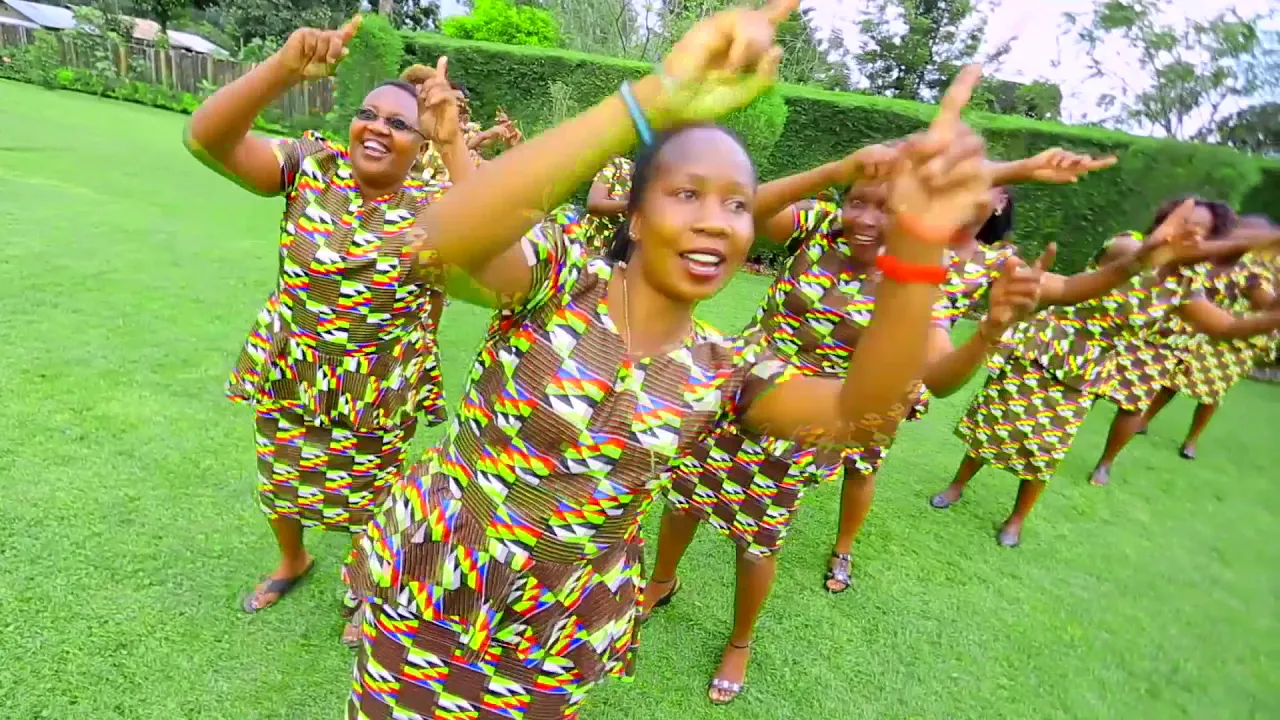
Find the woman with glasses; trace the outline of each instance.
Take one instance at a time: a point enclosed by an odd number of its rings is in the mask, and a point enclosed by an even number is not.
[[[194,114],[187,129],[186,146],[201,161],[254,194],[285,198],[279,241],[279,284],[258,316],[228,384],[228,398],[255,407],[259,502],[273,529],[280,553],[279,564],[242,601],[244,612],[255,613],[274,605],[310,571],[314,562],[303,544],[304,527],[351,533],[354,545],[391,483],[400,476],[406,448],[417,430],[419,414],[431,425],[444,419],[433,309],[441,296],[438,284],[414,273],[405,248],[407,233],[421,208],[439,196],[444,187],[409,175],[432,137],[455,179],[473,169],[458,127],[456,99],[445,78],[443,59],[434,80],[418,88],[394,79],[370,91],[351,123],[346,143],[310,132],[295,140],[274,141],[248,133],[256,115],[295,84],[331,74],[359,25],[359,16],[337,31],[298,29],[274,56],[210,97]]]

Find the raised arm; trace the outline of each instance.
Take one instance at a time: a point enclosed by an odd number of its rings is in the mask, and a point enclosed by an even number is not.
[[[840,160],[825,164],[807,171],[765,183],[758,189],[754,214],[761,236],[777,243],[786,243],[794,229],[794,204],[806,201],[832,186],[847,186],[864,177],[884,177],[897,158],[897,151],[890,145],[873,145],[861,149]]]
[[[533,272],[517,241],[611,158],[627,151],[637,141],[637,131],[621,95],[613,95],[589,110],[485,164],[420,213],[417,221],[419,262],[436,268],[442,263],[463,269],[500,297],[518,296],[529,290]],[[780,50],[773,45],[774,26],[795,8],[796,0],[775,0],[761,10],[724,11],[697,24],[673,49],[662,65],[665,80],[649,75],[630,86],[638,105],[657,129],[714,118],[747,104],[774,81]]]
[[[994,185],[1010,185],[1026,183],[1055,184],[1068,184],[1076,182],[1088,173],[1108,168],[1116,164],[1117,158],[1113,156],[1098,158],[1070,152],[1059,148],[1052,148],[1031,157],[1013,161],[992,161],[990,169]]]
[[[889,444],[907,410],[904,399],[911,385],[922,376],[932,329],[932,311],[947,271],[943,263],[945,246],[958,230],[971,222],[991,190],[981,139],[962,123],[960,116],[981,73],[973,65],[961,73],[942,101],[941,109],[927,133],[907,141],[893,173],[888,204],[890,219],[885,254],[878,263],[885,277],[878,289],[872,320],[854,353],[845,379],[802,377],[789,379],[756,399],[745,412],[744,424],[760,432],[777,437],[793,437],[810,444],[850,445],[868,443]]]
[[[1005,332],[1022,320],[1036,308],[1043,285],[1042,277],[1056,255],[1056,247],[1051,244],[1033,265],[1029,266],[1015,255],[1005,260],[992,287],[988,313],[980,322],[977,330],[959,347],[954,347],[947,328],[935,327],[931,335],[923,379],[930,391],[940,397],[946,397],[961,389],[985,363],[989,354],[998,347]]]
[[[299,82],[329,75],[347,53],[346,45],[359,28],[360,16],[356,16],[339,30],[329,31],[306,28],[295,31],[282,48],[267,60],[233,82],[217,91],[196,110],[187,126],[184,142],[190,153],[207,166],[250,191],[263,196],[276,195],[283,191],[281,167],[269,140],[250,134],[255,118],[273,101]]]

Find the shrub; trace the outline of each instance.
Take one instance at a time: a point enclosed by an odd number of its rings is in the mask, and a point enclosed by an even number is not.
[[[20,79],[49,88],[57,87],[56,74],[60,65],[61,49],[58,38],[53,32],[46,30],[39,30],[34,33],[33,42],[26,46],[20,56]]]
[[[337,118],[348,119],[352,117],[370,91],[380,83],[397,77],[404,64],[404,45],[400,35],[384,16],[373,14],[365,16],[358,32],[348,46],[349,54],[337,67],[334,112]]]
[[[511,45],[552,48],[557,46],[560,34],[558,25],[554,17],[549,11],[529,5],[516,5],[510,0],[475,0],[470,14],[451,17],[444,21],[442,29],[445,35],[459,39],[500,43]]]

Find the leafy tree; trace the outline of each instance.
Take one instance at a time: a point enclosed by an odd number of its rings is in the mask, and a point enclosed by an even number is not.
[[[1162,18],[1170,0],[1098,0],[1091,13],[1083,15],[1064,13],[1065,22],[1088,49],[1093,77],[1110,79],[1121,88],[1118,93],[1103,95],[1098,102],[1103,109],[1116,111],[1108,122],[1140,130],[1159,129],[1172,138],[1186,139],[1196,131],[1197,120],[1203,120],[1208,128],[1216,125],[1221,113],[1232,101],[1251,97],[1264,87],[1261,78],[1245,69],[1248,59],[1255,57],[1261,46],[1256,17],[1249,19],[1230,9],[1206,21],[1191,20],[1180,26],[1165,23]],[[1100,51],[1108,40],[1118,40],[1138,54],[1139,65],[1150,75],[1147,85],[1134,84],[1128,76],[1133,63],[1110,63]]]
[[[1196,139],[1216,141],[1246,152],[1270,155],[1280,155],[1280,102],[1270,102],[1255,105],[1244,109],[1225,117],[1211,130],[1202,130]]]
[[[846,61],[849,53],[842,34],[837,28],[827,40],[820,40],[815,33],[812,20],[814,11],[810,8],[795,14],[779,25],[776,38],[784,53],[778,76],[783,81],[798,84],[818,86],[830,90],[846,91],[852,89],[851,75]]]
[[[921,101],[933,101],[948,86],[963,65],[978,60],[989,66],[996,65],[1009,52],[1011,40],[979,59],[979,53],[985,36],[988,14],[996,5],[988,0],[874,0],[860,23],[863,42],[855,57],[867,90],[876,94]]]
[[[651,8],[640,8],[631,0],[547,0],[541,5],[553,14],[561,30],[560,41],[563,47],[583,52],[633,59],[656,60],[656,48],[654,44],[661,34],[648,21],[654,13]]]
[[[220,0],[218,8],[228,34],[234,38],[240,47],[244,47],[256,40],[266,47],[277,47],[295,30],[301,27],[335,28],[361,9],[361,0]]]
[[[393,25],[401,29],[417,31],[433,31],[439,27],[440,19],[440,6],[438,0],[407,0],[407,2],[396,3],[391,11],[390,16]]]
[[[475,0],[470,14],[448,18],[442,23],[442,30],[445,35],[461,39],[487,41],[507,44],[546,47],[556,47],[559,39],[559,29],[553,14],[537,6],[517,6],[510,0]]]

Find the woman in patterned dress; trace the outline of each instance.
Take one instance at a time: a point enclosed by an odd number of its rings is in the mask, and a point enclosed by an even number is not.
[[[465,164],[465,148],[420,105],[424,97],[436,104],[452,102],[445,86],[421,95],[400,81],[386,82],[369,93],[351,125],[346,144],[310,132],[298,140],[272,141],[248,133],[256,115],[295,83],[328,74],[345,53],[345,45],[358,26],[358,16],[338,31],[298,30],[276,55],[213,95],[192,115],[186,145],[201,161],[258,194],[286,198],[281,228],[279,285],[259,315],[228,384],[228,398],[254,406],[259,475],[258,500],[272,527],[282,557],[277,567],[243,600],[243,609],[251,614],[271,606],[311,569],[313,562],[303,543],[304,527],[349,532],[356,541],[390,484],[400,476],[404,451],[417,429],[419,413],[432,425],[444,421],[435,327],[430,321],[440,288],[409,278],[402,253],[416,210],[438,196],[443,188],[408,176],[428,137],[438,140],[451,167]]]
[[[1145,427],[1144,416],[1160,389],[1170,385],[1180,366],[1187,358],[1197,334],[1194,328],[1177,315],[1168,315],[1135,341],[1127,344],[1115,363],[1117,369],[1110,381],[1104,385],[1106,398],[1119,408],[1111,425],[1104,450],[1090,477],[1091,485],[1108,486],[1113,462],[1135,435]],[[1209,241],[1205,247],[1213,252],[1199,259],[1192,270],[1200,280],[1200,291],[1206,295],[1220,295],[1214,288],[1215,284],[1233,285],[1229,278],[1211,281],[1217,274],[1215,268],[1224,264],[1230,266],[1251,248],[1275,242],[1271,233],[1237,229],[1235,213],[1223,203],[1193,199],[1196,206],[1192,221],[1202,229]],[[1157,216],[1157,223],[1170,213],[1178,201],[1173,201],[1161,209]],[[1251,342],[1246,334],[1225,339],[1247,345]],[[1213,306],[1213,300],[1203,300],[1207,304]]]
[[[1181,357],[1171,378],[1160,385],[1144,415],[1143,424],[1144,430],[1176,394],[1184,394],[1197,402],[1190,429],[1180,449],[1181,457],[1195,460],[1198,439],[1229,390],[1248,375],[1256,363],[1269,359],[1268,351],[1275,337],[1265,335],[1231,341],[1215,341],[1203,335],[1195,335]],[[1256,252],[1237,258],[1228,258],[1216,263],[1208,270],[1205,291],[1206,299],[1227,311],[1238,314],[1269,308],[1275,302],[1277,278],[1273,269],[1265,267]],[[1265,231],[1271,227],[1266,219],[1245,218],[1240,221],[1240,227],[1253,226]]]
[[[953,92],[929,134],[912,142],[892,187],[893,224],[885,247],[903,265],[880,287],[881,303],[852,364],[851,381],[798,376],[746,338],[726,339],[692,319],[692,305],[718,291],[745,259],[752,240],[755,171],[741,144],[720,128],[696,124],[664,134],[637,162],[624,262],[588,257],[581,243],[582,226],[569,216],[533,225],[529,210],[561,203],[597,167],[646,134],[630,125],[628,105],[665,127],[717,115],[748,102],[777,70],[772,28],[795,8],[795,0],[718,14],[696,25],[661,66],[668,79],[646,77],[597,107],[496,159],[424,211],[419,222],[426,232],[424,261],[467,267],[511,303],[494,323],[447,439],[395,489],[372,523],[362,558],[370,601],[349,710],[349,718],[438,717],[447,712],[480,720],[504,717],[573,718],[592,687],[607,676],[628,674],[634,652],[636,606],[643,588],[639,518],[655,493],[663,492],[672,460],[703,441],[720,418],[731,417],[749,427],[843,446],[890,431],[904,411],[895,408],[923,361],[931,308],[940,294],[931,276],[941,269],[945,240],[972,215],[987,189],[979,141],[959,121],[964,96]],[[945,175],[924,186],[924,158],[935,151]],[[726,61],[757,69],[746,77],[726,69]],[[912,225],[916,212],[927,212],[930,225]],[[965,92],[977,81],[969,72]]]
[[[594,178],[588,194],[586,227],[588,251],[599,255],[609,248],[626,212],[631,191],[634,166],[631,160],[622,155],[612,159]]]
[[[1106,394],[1115,374],[1117,347],[1133,342],[1164,317],[1176,313],[1201,331],[1222,338],[1248,336],[1280,325],[1280,312],[1240,319],[1218,309],[1199,296],[1203,281],[1194,264],[1206,253],[1200,241],[1211,224],[1211,217],[1189,200],[1164,217],[1129,263],[1148,268],[1109,294],[1077,305],[1047,309],[1011,334],[1015,341],[1007,354],[994,356],[987,379],[956,428],[956,433],[969,449],[951,485],[931,499],[932,506],[942,511],[960,500],[969,480],[987,463],[1006,470],[1021,480],[1014,508],[996,536],[1002,547],[1018,547],[1025,519],[1063,459],[1097,394]]]

